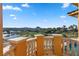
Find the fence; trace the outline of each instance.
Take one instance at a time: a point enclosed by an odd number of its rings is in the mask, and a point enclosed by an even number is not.
[[[62,35],[58,34],[56,34],[51,36],[37,35],[33,38],[21,37],[13,39],[10,40],[10,45],[4,48],[3,50],[4,54],[3,52],[4,56],[9,56],[7,55],[12,56],[54,56],[52,55],[57,56],[64,56],[62,55],[67,56],[65,55],[69,56],[70,54],[70,56],[75,55],[79,55],[78,52],[79,52],[78,48],[79,50],[79,44],[78,40],[75,39],[63,38]]]

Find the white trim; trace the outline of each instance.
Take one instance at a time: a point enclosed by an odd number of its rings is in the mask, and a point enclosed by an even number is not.
[[[75,3],[73,2],[78,3],[79,1],[79,0],[0,0],[1,3]]]

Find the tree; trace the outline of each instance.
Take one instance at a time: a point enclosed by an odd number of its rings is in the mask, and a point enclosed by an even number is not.
[[[66,25],[63,25],[62,30],[62,32],[67,32],[67,28]]]
[[[56,33],[57,29],[55,28],[53,28],[52,31],[54,33]]]

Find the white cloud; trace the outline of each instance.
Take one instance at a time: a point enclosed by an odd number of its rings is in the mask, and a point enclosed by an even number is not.
[[[9,15],[13,18],[12,19],[16,20],[16,15],[12,14]]]
[[[62,15],[64,16],[60,16],[61,20],[65,23],[66,23],[66,16]]]
[[[66,16],[60,16],[60,18],[66,18]]]
[[[64,3],[62,7],[62,8],[66,8],[70,6],[70,3]]]
[[[23,6],[21,7],[28,7],[26,8],[30,7],[29,4],[25,3],[21,5]]]
[[[16,20],[16,17],[12,18],[15,20]]]
[[[12,10],[17,11],[21,11],[21,8],[20,7],[16,7],[9,5],[5,5],[7,6],[3,6],[3,10]]]
[[[15,15],[14,14],[10,14],[11,17],[15,17]]]
[[[20,11],[21,11],[21,8],[17,7],[14,7],[13,10]]]

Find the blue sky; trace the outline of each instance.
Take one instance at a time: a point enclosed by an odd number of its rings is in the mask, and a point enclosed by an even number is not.
[[[77,7],[69,3],[28,3],[30,4],[22,3],[4,3],[3,6],[3,27],[33,27],[31,28],[39,26],[40,27],[44,28],[48,28],[53,27],[51,28],[56,27],[62,27],[64,25],[69,26],[73,24],[76,24],[77,26],[77,19],[73,17],[67,15],[67,12],[69,12],[77,9]]]

